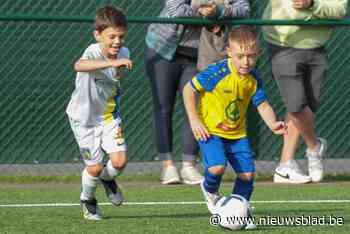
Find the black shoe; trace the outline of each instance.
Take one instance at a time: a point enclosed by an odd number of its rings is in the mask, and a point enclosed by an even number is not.
[[[84,218],[88,220],[93,220],[97,221],[102,219],[100,210],[99,209],[97,202],[97,201],[95,198],[90,200],[80,200],[81,205],[83,213]]]
[[[110,202],[114,205],[118,206],[122,204],[123,200],[124,200],[123,195],[115,180],[113,180],[107,181],[100,178],[100,180],[105,190],[106,195]]]

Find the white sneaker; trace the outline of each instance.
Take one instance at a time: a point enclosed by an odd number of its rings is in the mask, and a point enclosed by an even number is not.
[[[295,160],[290,160],[286,165],[282,165],[280,164],[275,170],[273,181],[275,183],[285,183],[302,184],[307,183],[311,181],[310,177],[303,174]]]
[[[221,196],[220,197],[219,193],[211,193],[207,191],[206,190],[204,186],[204,182],[203,180],[200,184],[200,187],[204,197],[207,204],[207,207],[210,213],[213,214],[217,214],[216,208],[216,203],[220,200]]]
[[[203,181],[204,178],[203,177],[194,166],[186,166],[182,168],[180,173],[183,181],[183,183],[190,185],[194,185],[199,184]]]
[[[163,185],[172,184],[176,184],[180,183],[180,179],[179,175],[175,166],[171,165],[169,166],[163,167],[161,175],[161,182]]]
[[[324,170],[322,162],[322,158],[324,158],[326,153],[327,147],[327,142],[326,140],[322,138],[318,138],[319,143],[317,152],[313,152],[308,149],[306,151],[306,156],[308,159],[308,168],[309,174],[312,180],[312,182],[320,182],[323,178]]]

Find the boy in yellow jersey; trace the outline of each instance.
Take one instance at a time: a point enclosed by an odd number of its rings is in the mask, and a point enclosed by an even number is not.
[[[197,75],[185,86],[183,98],[193,133],[198,141],[202,153],[205,178],[201,186],[210,213],[215,213],[215,204],[220,197],[218,192],[222,176],[228,161],[238,175],[231,193],[241,195],[249,201],[253,190],[253,180],[255,172],[255,167],[251,149],[246,132],[246,115],[250,101],[254,104],[265,123],[275,134],[286,134],[286,127],[283,121],[277,121],[275,113],[267,101],[258,72],[254,69],[259,52],[256,34],[251,27],[242,26],[231,30],[229,37],[229,46],[227,50],[228,59],[222,60],[217,63],[209,65],[207,69]],[[197,110],[196,99],[196,93],[199,93],[199,104]]]

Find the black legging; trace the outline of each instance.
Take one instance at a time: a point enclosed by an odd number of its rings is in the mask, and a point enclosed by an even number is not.
[[[173,60],[169,61],[163,58],[150,48],[146,48],[146,55],[145,60],[146,72],[149,78],[151,84],[154,108],[154,122],[156,142],[156,146],[161,160],[171,159],[172,145],[173,136],[172,129],[172,117],[177,90],[182,98],[182,91],[187,82],[196,74],[196,61],[177,54]],[[194,160],[195,155],[198,153],[198,146],[192,132],[186,115],[185,120],[182,126],[182,132],[181,139],[183,156],[183,160]]]

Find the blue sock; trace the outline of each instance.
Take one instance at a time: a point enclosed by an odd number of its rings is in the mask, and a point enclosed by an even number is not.
[[[234,189],[233,190],[233,194],[237,194],[242,196],[243,197],[247,200],[249,201],[252,193],[253,191],[253,185],[254,179],[248,180],[243,180],[238,177],[237,176],[235,183]]]
[[[207,170],[205,170],[205,175],[204,186],[207,192],[214,193],[218,192],[219,188],[221,182],[222,174],[220,175],[216,175],[211,173]]]

